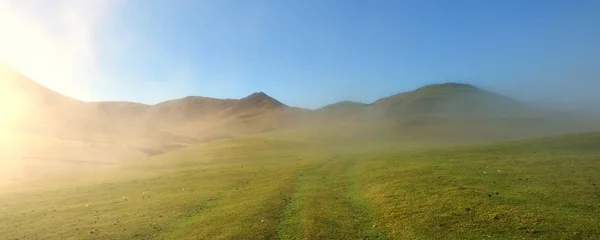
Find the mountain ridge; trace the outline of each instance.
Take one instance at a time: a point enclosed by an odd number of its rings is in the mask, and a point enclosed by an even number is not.
[[[314,110],[292,107],[285,104],[263,92],[255,92],[239,99],[226,99],[198,96],[190,96],[164,101],[153,105],[134,102],[120,101],[97,101],[89,102],[77,100],[48,89],[5,65],[0,64],[1,82],[6,86],[27,86],[22,94],[49,96],[61,100],[55,101],[41,101],[27,102],[30,106],[23,108],[45,113],[42,115],[28,114],[23,118],[40,119],[48,119],[48,122],[60,122],[65,119],[70,123],[62,129],[66,131],[96,131],[93,129],[102,129],[115,132],[123,131],[123,126],[130,126],[152,132],[159,131],[176,131],[185,135],[201,135],[212,125],[211,133],[217,128],[228,129],[241,129],[236,124],[253,127],[258,132],[284,125],[288,126],[293,122],[301,122],[308,119],[312,125],[324,120],[331,122],[348,120],[353,118],[366,120],[376,118],[405,118],[409,116],[428,115],[442,117],[449,117],[475,115],[488,116],[507,116],[519,114],[532,110],[526,104],[494,92],[488,91],[467,83],[452,82],[426,85],[416,89],[381,98],[371,103],[365,103],[350,101],[342,101]],[[60,102],[59,106],[53,106],[54,102]],[[257,127],[263,123],[270,126]],[[6,104],[6,95],[1,97]],[[142,130],[130,130],[137,133]],[[32,89],[28,94],[27,89]]]
[[[532,136],[539,133],[577,131],[586,127],[568,128],[562,129],[563,125],[573,126],[572,121],[545,113],[523,115],[513,118],[509,114],[524,104],[498,94],[483,90],[472,85],[451,83],[428,85],[414,90],[385,97],[371,103],[343,101],[312,110],[289,106],[263,92],[256,92],[239,99],[224,99],[196,96],[190,96],[164,101],[153,105],[126,101],[80,101],[53,91],[10,69],[3,68],[0,74],[0,107],[0,137],[12,140],[7,142],[14,156],[20,156],[52,162],[58,159],[76,159],[80,161],[101,161],[116,162],[153,156],[201,142],[252,134],[259,134],[272,131],[286,130],[319,129],[319,134],[330,132],[338,139],[393,139],[403,134],[414,132],[452,136],[473,130],[491,134],[498,134],[504,129],[523,129],[530,133],[518,132],[519,136]],[[561,121],[545,121],[547,115]],[[488,106],[498,107],[491,112]],[[20,142],[13,139],[25,139]]]
[[[33,86],[41,91],[51,92],[54,95],[58,95],[64,98],[71,99],[79,102],[103,105],[112,104],[125,104],[145,106],[157,106],[164,105],[171,102],[201,101],[227,101],[231,102],[236,101],[248,102],[244,104],[253,107],[258,107],[261,105],[271,108],[284,108],[291,107],[263,92],[256,92],[240,99],[228,98],[217,98],[192,95],[181,98],[170,99],[154,104],[148,104],[130,101],[121,101],[117,100],[107,101],[83,101],[72,98],[49,89],[38,83],[26,77],[7,65],[0,63],[0,71],[9,72],[14,75],[19,76],[21,82],[27,82],[26,85]],[[479,92],[484,92],[488,94],[497,94],[495,93],[486,91],[473,85],[465,83],[448,82],[446,83],[431,84],[423,86],[411,91],[401,92],[394,95],[380,98],[371,103],[365,103],[346,100],[327,105],[317,109],[322,109],[331,107],[346,106],[352,105],[354,107],[363,106],[365,107],[380,104],[390,99],[411,93],[418,93],[426,91],[432,91],[443,89],[452,89],[458,92],[466,92],[470,91]]]
[[[120,104],[125,103],[129,103],[148,106],[155,106],[174,101],[186,101],[190,99],[222,100],[228,101],[235,100],[242,100],[255,102],[255,104],[263,101],[272,107],[291,107],[261,91],[252,93],[242,98],[237,99],[233,98],[218,98],[203,96],[192,95],[181,98],[170,99],[154,104],[149,104],[130,101],[111,100],[103,101],[81,101],[59,93],[48,88],[28,78],[12,68],[5,64],[0,63],[0,71],[9,72],[14,75],[18,75],[22,82],[27,82],[27,85],[31,86],[51,92],[56,95],[60,95],[62,97],[86,103],[97,103],[107,104],[116,103]],[[484,90],[473,85],[465,83],[448,82],[446,83],[441,83],[425,85],[414,90],[403,92],[390,96],[380,98],[371,103],[365,103],[345,100],[326,105],[320,108],[325,108],[329,106],[353,104],[351,105],[374,105],[389,98],[403,94],[414,92],[418,92],[427,90],[444,88],[463,89],[467,90],[484,91],[488,93],[492,93]]]

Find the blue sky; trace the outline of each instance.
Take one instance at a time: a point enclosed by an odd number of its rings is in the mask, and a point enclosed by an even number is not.
[[[426,84],[444,82],[466,82],[524,100],[539,101],[587,101],[600,100],[596,93],[600,86],[600,1],[528,0],[479,1],[475,0],[447,1],[392,1],[306,0],[302,1],[272,0],[231,1],[181,0],[130,0],[111,2],[101,21],[92,22],[88,42],[93,53],[93,64],[81,66],[95,70],[88,72],[96,79],[87,84],[89,94],[85,98],[96,100],[124,100],[151,103],[192,95],[226,98],[240,98],[258,91],[263,91],[289,105],[312,108],[343,100],[370,102],[382,97],[413,89]],[[46,32],[53,33],[61,29],[56,27]],[[71,95],[77,95],[77,91],[71,88]]]

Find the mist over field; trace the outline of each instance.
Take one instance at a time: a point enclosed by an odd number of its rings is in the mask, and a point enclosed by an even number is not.
[[[289,106],[260,91],[238,100],[191,96],[150,105],[131,102],[87,102],[74,99],[45,88],[6,65],[2,65],[1,197],[5,203],[0,228],[10,238],[25,239],[79,237],[104,238],[245,238],[343,238],[358,236],[380,239],[481,236],[498,236],[573,237],[592,238],[600,234],[587,226],[597,225],[598,170],[597,133],[581,133],[599,131],[600,122],[594,113],[565,106],[524,102],[465,83],[433,84],[382,98],[370,103],[343,101],[312,110]],[[555,201],[529,206],[540,200],[529,195],[533,193]],[[556,230],[557,223],[568,218],[570,224]],[[224,226],[252,226],[224,231]],[[241,198],[254,200],[241,203]],[[205,228],[192,228],[199,223]]]
[[[367,3],[328,1],[166,1],[64,0],[32,1],[0,0],[0,239],[28,239],[600,239],[600,119],[600,47],[598,21],[600,4],[588,1],[518,2],[514,1],[414,2]]]
[[[455,141],[464,143],[483,140],[489,142],[598,130],[598,118],[595,111],[584,106],[565,103],[525,102],[466,83],[453,83],[433,84],[389,96],[367,103],[343,101],[312,110],[289,106],[262,92],[254,93],[240,99],[225,99],[191,96],[162,102],[153,105],[131,102],[110,101],[102,102],[88,102],[75,99],[53,91],[35,82],[4,63],[1,68],[2,80],[2,138],[4,173],[3,182],[36,180],[61,176],[128,162],[137,159],[144,159],[200,143],[252,134],[263,134],[273,132],[307,132],[310,139],[331,139],[324,145],[348,142],[396,142],[411,139]]]
[[[497,236],[570,236],[574,234],[591,237],[599,234],[578,224],[595,224],[599,219],[582,213],[555,211],[551,217],[510,200],[531,201],[528,190],[511,186],[526,184],[542,189],[537,194],[556,197],[545,188],[554,186],[516,183],[530,178],[539,179],[539,184],[560,181],[581,184],[580,194],[590,201],[598,197],[594,169],[598,167],[596,146],[598,133],[600,122],[596,114],[579,106],[522,101],[466,83],[444,83],[428,85],[366,103],[343,101],[312,110],[289,106],[262,92],[253,93],[240,99],[223,99],[195,96],[169,100],[152,105],[122,101],[89,102],[78,100],[53,91],[26,77],[8,65],[2,65],[0,73],[2,82],[1,185],[4,206],[1,228],[13,238],[61,238],[72,236],[100,238],[155,237],[175,238],[208,237],[238,238],[245,235],[263,238],[315,238],[365,235],[371,238],[400,238],[454,236],[476,236],[473,231],[461,227],[447,235],[437,235],[419,225],[402,231],[391,230],[411,225],[395,218],[411,215],[419,207],[432,212],[415,216],[435,228],[468,222],[475,213],[477,220],[470,225]],[[406,199],[427,199],[432,196],[444,196],[440,201],[459,201],[456,206],[433,201],[405,203]],[[556,232],[554,222],[574,217],[580,219],[567,226],[567,231]],[[233,223],[254,226],[250,230],[222,231],[221,225]],[[464,212],[449,219],[430,218],[430,213],[459,211]],[[498,198],[500,191],[514,197],[494,201],[499,205],[477,201],[478,197]],[[318,209],[328,209],[324,217],[335,224],[305,221],[319,216]],[[591,202],[574,202],[558,197],[562,203],[571,202],[574,210],[585,206],[596,209]],[[72,221],[66,214],[75,214],[78,228],[57,226]],[[574,190],[559,184],[559,196],[570,196]],[[431,189],[429,193],[411,190],[427,181],[442,189],[423,184],[421,189]],[[390,208],[403,201],[404,207],[390,216]],[[460,189],[465,194],[448,194],[445,186]],[[256,200],[240,205],[236,200],[241,196]],[[201,224],[210,226],[201,230],[190,228],[188,224]],[[391,175],[405,176],[402,182],[385,178]],[[567,178],[565,166],[577,167]],[[486,228],[489,215],[496,227]],[[49,227],[59,230],[50,234],[45,229]],[[391,183],[400,184],[393,188],[384,187]],[[544,170],[539,166],[550,166],[553,170]],[[151,221],[150,227],[139,221]],[[144,206],[154,206],[149,212]],[[508,228],[512,231],[495,230]]]

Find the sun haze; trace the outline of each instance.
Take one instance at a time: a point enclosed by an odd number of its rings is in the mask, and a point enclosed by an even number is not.
[[[5,239],[529,239],[600,239],[600,120],[600,27],[600,1],[435,1],[376,1],[370,2],[331,0],[281,1],[185,0],[0,0],[0,238]]]

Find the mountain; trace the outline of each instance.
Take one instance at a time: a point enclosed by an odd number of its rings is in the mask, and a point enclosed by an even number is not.
[[[119,159],[132,159],[160,153],[192,144],[197,142],[240,134],[263,132],[289,125],[290,119],[298,112],[295,108],[291,108],[263,93],[256,93],[242,99],[220,99],[192,96],[151,105],[129,102],[85,102],[68,97],[44,87],[6,65],[0,65],[0,133],[1,147],[0,158],[15,158],[38,159],[46,161],[119,161]]]
[[[314,110],[291,107],[262,92],[254,93],[240,99],[222,99],[194,96],[171,100],[152,105],[130,102],[85,102],[68,97],[44,87],[5,65],[0,65],[0,157],[7,160],[16,159],[24,164],[24,169],[34,168],[45,174],[61,164],[65,164],[77,171],[81,168],[67,163],[94,163],[109,164],[120,161],[142,158],[170,151],[204,141],[292,128],[290,132],[316,134],[319,138],[328,139],[327,145],[342,141],[375,141],[404,138],[418,139],[445,138],[452,139],[473,137],[497,139],[522,138],[552,134],[597,129],[598,123],[596,119],[571,112],[544,110],[468,84],[452,83],[428,85],[415,90],[380,99],[370,104],[348,101],[339,102]],[[56,171],[66,171],[61,166]]]
[[[380,99],[372,104],[375,107],[383,109],[387,115],[437,115],[450,116],[470,114],[497,114],[502,115],[515,110],[521,107],[521,103],[504,96],[478,88],[472,85],[459,83],[444,83],[438,84],[428,85],[412,91],[403,93]]]
[[[508,115],[520,110],[523,104],[510,98],[478,88],[472,85],[459,83],[445,83],[439,84],[428,85],[412,91],[399,94],[378,100],[372,105],[384,110],[387,115],[425,115],[448,116],[473,115]]]
[[[391,96],[379,99],[370,104],[348,101],[344,101],[329,105],[314,111],[314,122],[353,122],[375,124],[397,120],[403,124],[417,125],[427,125],[447,123],[462,118],[479,118],[490,117],[494,118],[515,116],[531,110],[524,104],[510,98],[484,90],[469,84],[457,83],[444,83],[427,85],[412,91],[404,92]]]
[[[288,106],[271,97],[263,92],[258,92],[250,95],[240,100],[240,101],[237,107],[240,108],[262,108],[260,107],[269,108],[283,108]]]
[[[427,85],[412,91],[404,92],[391,96],[379,99],[372,103],[368,104],[350,101],[342,101],[337,103],[331,104],[316,110],[316,112],[333,116],[337,115],[345,117],[352,115],[366,115],[377,118],[386,117],[396,117],[419,116],[427,115],[430,116],[442,116],[446,117],[472,115],[510,115],[523,110],[526,105],[510,98],[491,92],[481,89],[472,85],[460,83],[443,83],[437,84]]]
[[[2,111],[6,116],[10,115],[13,123],[17,123],[21,128],[30,130],[51,129],[56,132],[88,136],[98,134],[162,137],[166,134],[203,139],[209,136],[220,136],[253,133],[273,130],[283,127],[292,127],[303,122],[312,125],[324,123],[353,122],[362,122],[373,123],[383,119],[404,119],[403,123],[439,123],[451,118],[469,118],[480,117],[497,119],[518,117],[535,121],[552,115],[539,109],[504,96],[465,83],[450,83],[434,84],[380,99],[370,104],[348,101],[338,102],[313,111],[290,107],[263,92],[254,93],[241,99],[222,99],[194,96],[171,100],[152,105],[128,102],[85,102],[73,99],[57,93],[38,84],[6,66],[1,64],[0,71],[2,78]]]
[[[166,124],[174,123],[178,123],[190,121],[207,120],[211,117],[235,105],[238,100],[226,99],[219,99],[193,96],[189,96],[181,99],[171,100],[154,105],[149,107],[146,114],[146,117],[154,121]]]
[[[289,107],[264,93],[254,93],[242,99],[220,99],[192,96],[181,99],[167,101],[151,106],[146,115],[150,122],[158,123],[161,129],[179,134],[198,137],[202,138],[218,136],[226,136],[240,134],[261,132],[278,128],[288,119],[290,114],[298,112],[293,108]]]
[[[2,91],[2,101],[10,101],[9,97],[16,98],[21,101],[27,101],[27,103],[45,105],[65,105],[77,103],[80,103],[80,101],[67,97],[42,86],[26,77],[10,67],[4,64],[0,63],[0,91]]]
[[[324,126],[335,127],[345,125],[349,130],[355,126],[381,126],[386,134],[393,134],[395,125],[430,127],[464,122],[466,127],[478,125],[487,127],[503,125],[514,127],[533,128],[543,126],[546,130],[557,126],[556,122],[567,125],[573,121],[556,114],[550,114],[509,98],[468,84],[448,83],[428,85],[415,90],[380,99],[370,104],[348,101],[338,102],[316,110],[309,110],[291,107],[260,91],[239,99],[222,99],[194,96],[171,100],[152,105],[129,102],[85,102],[70,98],[39,85],[6,65],[0,65],[0,111],[2,118],[1,128],[79,141],[95,146],[109,142],[112,147],[129,146],[127,151],[140,152],[146,155],[159,153],[201,141],[244,134],[258,133],[286,128]]]
[[[0,109],[4,126],[13,129],[23,129],[37,131],[61,131],[65,129],[63,126],[70,125],[70,128],[83,127],[78,124],[78,120],[84,116],[90,116],[84,102],[70,98],[44,87],[33,81],[6,65],[0,63]]]
[[[221,99],[193,96],[162,102],[155,105],[151,105],[129,102],[84,102],[70,98],[46,88],[29,79],[3,63],[0,67],[0,108],[5,126],[10,122],[11,128],[20,128],[34,133],[67,136],[84,136],[89,137],[93,135],[156,135],[156,132],[175,132],[179,135],[199,137],[203,135],[215,135],[202,130],[209,126],[222,125],[226,122],[236,122],[240,119],[252,119],[267,115],[272,111],[278,112],[288,107],[284,104],[262,92],[252,94],[242,99]],[[215,131],[214,127],[211,132]]]
[[[411,91],[380,99],[371,104],[348,101],[344,101],[329,105],[315,111],[308,111],[292,108],[262,92],[258,92],[241,99],[221,99],[193,96],[167,101],[154,105],[150,105],[128,102],[84,102],[67,97],[44,87],[25,77],[4,65],[2,69],[3,96],[5,103],[17,101],[20,105],[17,116],[22,116],[18,122],[29,122],[22,127],[32,129],[34,125],[40,125],[39,121],[28,121],[35,119],[44,119],[55,128],[62,123],[68,123],[60,129],[75,132],[97,133],[98,132],[120,134],[126,132],[141,135],[151,132],[161,131],[172,132],[178,135],[199,137],[207,134],[209,128],[212,136],[217,132],[249,132],[238,125],[247,126],[252,125],[258,132],[277,128],[283,125],[288,126],[309,114],[317,115],[311,123],[328,120],[335,122],[354,118],[393,117],[412,115],[445,115],[486,114],[504,112],[520,104],[516,101],[478,88],[468,84],[450,83],[430,85]],[[5,104],[5,109],[16,104]]]
[[[557,110],[549,111],[524,102],[520,102],[505,96],[479,88],[470,84],[456,83],[444,83],[424,86],[415,90],[401,93],[380,99],[370,104],[363,104],[346,101],[330,105],[313,111],[308,125],[313,126],[326,125],[330,128],[344,128],[336,133],[345,138],[361,138],[370,137],[374,139],[387,138],[395,139],[403,135],[420,136],[443,135],[449,138],[468,135],[485,136],[495,139],[513,139],[592,130],[600,130],[599,126],[600,120],[578,112]]]

